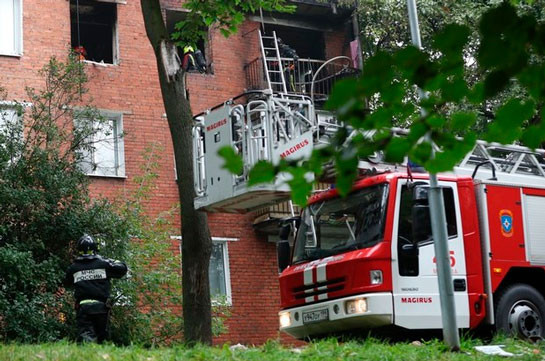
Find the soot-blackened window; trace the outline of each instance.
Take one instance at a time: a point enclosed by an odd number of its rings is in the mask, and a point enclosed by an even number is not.
[[[73,49],[79,54],[81,59],[97,62],[101,62],[111,64],[117,64],[117,35],[116,31],[117,13],[117,8],[115,3],[110,3],[86,0],[70,0],[71,30],[71,44]]]

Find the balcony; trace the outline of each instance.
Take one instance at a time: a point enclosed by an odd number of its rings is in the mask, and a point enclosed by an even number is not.
[[[296,61],[290,58],[281,58],[283,70],[282,70],[286,85],[287,92],[291,94],[306,95],[312,98],[317,106],[323,103],[328,97],[335,83],[339,80],[358,75],[359,70],[353,67],[351,59],[347,57],[341,56],[328,61],[312,59],[299,59]],[[245,67],[247,90],[262,90],[269,89],[263,63],[263,59],[259,57],[248,63]],[[271,79],[271,85],[272,91],[280,93],[284,92],[282,81],[280,74],[277,72],[275,77]],[[273,63],[270,70],[279,71],[279,63]]]

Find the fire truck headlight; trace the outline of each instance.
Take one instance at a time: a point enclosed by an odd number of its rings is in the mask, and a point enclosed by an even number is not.
[[[367,312],[367,302],[366,298],[360,298],[348,301],[347,301],[345,305],[347,314],[358,314]]]
[[[279,317],[280,327],[282,328],[289,327],[291,324],[290,312],[281,312],[279,313]]]
[[[370,281],[371,285],[379,285],[383,283],[383,275],[381,270],[371,270],[370,273]]]

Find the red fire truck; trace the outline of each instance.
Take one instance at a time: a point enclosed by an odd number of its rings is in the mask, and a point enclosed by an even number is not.
[[[393,170],[365,177],[358,181],[348,197],[341,198],[335,189],[324,191],[313,196],[302,212],[291,253],[286,239],[279,248],[279,264],[284,268],[280,276],[281,308],[279,315],[281,330],[298,338],[350,329],[363,329],[392,325],[408,329],[442,329],[441,313],[433,240],[431,232],[427,194],[428,178],[426,174],[410,174]],[[484,323],[494,325],[498,329],[524,337],[545,337],[545,168],[541,157],[519,147],[493,147],[479,142],[476,148],[452,174],[438,177],[444,199],[458,327],[472,329]],[[490,163],[496,174],[483,169],[469,177],[469,170],[478,169],[478,163]]]
[[[298,229],[291,248],[285,231],[278,245],[281,295],[280,329],[298,338],[341,330],[394,325],[409,329],[442,329],[433,240],[431,232],[427,194],[428,178],[422,173],[411,176],[403,165],[382,164],[375,158],[359,165],[367,176],[359,180],[348,197],[340,198],[335,189],[316,194],[302,213],[297,226],[295,217],[287,223]],[[451,173],[439,177],[444,199],[458,327],[473,328],[485,323],[524,337],[545,336],[545,151],[480,142]],[[195,117],[193,144],[196,208],[212,212],[246,213],[288,200],[290,195],[286,174],[279,175],[273,184],[249,185],[250,169],[262,160],[276,164],[282,159],[299,160],[308,158],[313,150],[329,143],[342,124],[334,114],[316,107],[316,101],[321,99],[314,91],[320,70],[328,66],[324,79],[329,79],[333,73],[341,78],[346,74],[346,66],[333,67],[337,58],[324,62],[314,74],[309,94],[306,83],[299,83],[299,92],[289,91],[282,72],[277,71],[283,67],[275,36],[265,36],[258,32],[267,89],[242,94]],[[217,153],[227,146],[241,156],[243,167],[237,174],[230,174]],[[404,136],[408,131],[391,129],[394,136]]]

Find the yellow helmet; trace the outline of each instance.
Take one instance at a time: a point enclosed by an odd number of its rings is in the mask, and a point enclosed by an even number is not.
[[[192,46],[188,45],[184,47],[184,53],[190,52],[194,52],[194,48]]]

